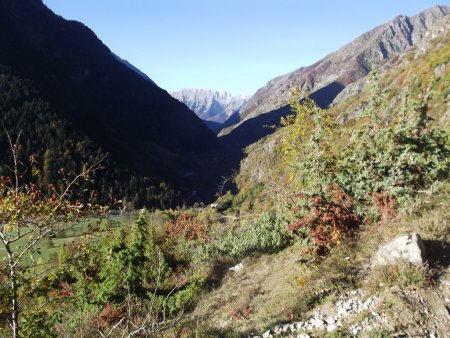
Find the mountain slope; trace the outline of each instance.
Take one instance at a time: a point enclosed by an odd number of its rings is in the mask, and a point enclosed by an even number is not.
[[[191,169],[196,157],[208,154],[217,146],[215,135],[183,104],[174,99],[166,92],[119,61],[92,31],[79,22],[68,21],[54,14],[39,0],[0,0],[0,63],[5,86],[18,93],[18,99],[5,100],[3,107],[3,123],[5,128],[13,133],[18,131],[16,121],[24,119],[22,106],[38,100],[45,102],[46,108],[41,111],[42,119],[34,121],[23,120],[28,129],[45,130],[52,116],[66,126],[67,135],[63,139],[76,139],[75,134],[88,141],[96,148],[109,153],[111,170],[119,170],[123,175],[110,175],[122,185],[129,183],[131,175],[141,181],[151,179],[157,187],[161,180],[171,183],[185,182],[182,178],[184,172]],[[49,144],[41,144],[36,140],[26,139],[31,136],[23,133],[23,142],[31,144],[28,150],[40,154],[53,147]],[[88,161],[94,155],[87,150],[82,161]],[[14,83],[25,83],[23,93]],[[36,93],[32,98],[26,98],[29,89]],[[140,199],[145,200],[145,184],[144,191]],[[7,84],[8,79],[14,79],[13,83]],[[2,153],[6,154],[3,142]]]
[[[222,123],[229,119],[231,115],[238,113],[241,108],[246,102],[247,98],[243,96],[233,96],[230,92],[222,91],[217,91],[205,89],[183,89],[179,91],[172,92],[171,95],[188,106],[192,110],[203,120]]]
[[[449,293],[448,286],[449,218],[448,206],[449,186],[447,181],[442,181],[425,190],[421,190],[406,206],[399,204],[391,206],[392,214],[380,208],[381,223],[369,223],[362,227],[361,233],[350,247],[342,246],[327,257],[322,257],[316,262],[310,262],[309,251],[301,248],[304,237],[293,246],[275,253],[256,255],[237,260],[239,269],[228,272],[219,288],[198,306],[198,312],[206,318],[210,326],[218,330],[249,335],[268,333],[274,337],[299,336],[304,332],[318,336],[316,324],[290,327],[292,313],[297,313],[302,318],[321,318],[325,324],[324,310],[336,307],[336,299],[361,292],[357,288],[363,286],[364,290],[372,288],[373,296],[380,300],[380,309],[367,316],[364,311],[344,319],[336,336],[395,336],[401,326],[402,334],[424,336],[429,335],[421,329],[434,330],[435,334],[445,336],[448,329],[448,318],[445,306],[433,299],[445,299]],[[413,99],[425,96],[429,87],[433,93],[426,107],[431,118],[430,125],[450,132],[450,31],[440,37],[432,31],[421,44],[410,49],[388,67],[381,67],[377,73],[379,85],[382,90],[380,116],[387,125],[400,112],[405,98]],[[302,187],[294,183],[289,174],[289,167],[284,158],[282,142],[288,140],[286,134],[291,126],[279,129],[271,135],[245,149],[248,155],[241,163],[239,172],[235,179],[239,193],[235,195],[224,195],[218,204],[228,203],[229,210],[237,215],[253,215],[264,213],[273,208],[276,216],[285,205],[291,211],[293,205],[301,207],[295,201],[296,196],[303,196]],[[436,278],[428,276],[424,286],[410,287],[414,294],[421,294],[420,307],[405,294],[400,280],[410,280],[402,270],[383,270],[377,278],[368,274],[368,263],[380,244],[384,244],[399,235],[416,230],[425,239],[428,265],[441,269],[442,275]],[[327,111],[342,124],[338,126],[332,142],[334,152],[338,157],[349,146],[349,137],[365,122],[359,119],[359,114],[373,94],[373,85],[368,81],[362,81],[360,88],[345,95],[340,102]],[[450,16],[435,31],[444,33],[443,27],[450,27]],[[326,324],[322,336],[332,336],[333,326],[325,333]],[[361,327],[357,334],[352,334],[347,328]],[[307,277],[308,265],[317,274]],[[229,313],[236,314],[236,320],[226,320]],[[330,298],[330,290],[340,290]],[[398,290],[402,292],[401,296],[392,297]],[[392,285],[385,285],[391,276]],[[336,316],[327,323],[336,323]],[[373,161],[378,163],[383,153]],[[260,231],[257,243],[262,243]],[[234,291],[239,284],[239,295]],[[317,208],[314,212],[320,213],[323,209]],[[383,323],[376,319],[384,316]],[[396,314],[408,312],[408,316]],[[411,161],[406,166],[418,163]],[[421,318],[417,322],[410,318]],[[363,330],[374,330],[370,334]],[[242,232],[237,232],[238,236],[242,237]],[[252,228],[263,222],[259,221]]]
[[[433,93],[428,105],[429,114],[432,118],[431,124],[450,132],[450,30],[444,35],[431,40],[432,34],[425,45],[413,47],[389,67],[380,69],[377,76],[380,86],[386,94],[382,101],[386,109],[385,113],[388,120],[394,112],[399,110],[404,94],[417,95],[426,91],[429,85]],[[249,146],[246,150],[247,156],[241,161],[239,173],[236,177],[237,188],[240,192],[236,200],[244,200],[243,196],[250,196],[253,200],[246,202],[259,211],[260,205],[265,205],[274,200],[270,190],[273,184],[283,186],[288,179],[281,149],[281,141],[287,128],[281,128],[266,138]],[[350,135],[353,128],[358,123],[358,119],[367,102],[372,94],[372,85],[370,81],[361,81],[357,90],[348,92],[340,102],[328,110],[339,125],[337,134],[332,146],[338,154],[345,148],[346,138]],[[450,27],[450,16],[444,20],[445,26]],[[242,126],[245,126],[258,118],[247,120]],[[250,193],[259,190],[259,194]]]
[[[117,55],[113,54],[118,60],[130,69],[132,70],[145,79],[149,81],[154,85],[156,85],[156,83],[152,80],[144,73],[137,68],[129,62],[126,60],[121,58]]]
[[[221,136],[229,134],[226,139],[234,139],[233,133],[237,134],[236,138],[241,138],[245,132],[238,130],[246,121],[276,111],[286,105],[292,88],[300,88],[309,93],[321,107],[328,107],[331,103],[336,103],[335,98],[349,85],[366,76],[371,69],[375,69],[389,62],[412,46],[416,46],[426,39],[435,25],[443,18],[450,14],[450,6],[436,6],[411,17],[399,16],[387,23],[379,26],[363,35],[309,67],[302,67],[292,72],[269,81],[267,85],[257,91],[249,100],[242,109],[240,113],[240,122],[221,132]],[[261,129],[262,125],[270,123],[271,118],[267,117],[260,117],[260,121],[257,125],[258,132],[251,130],[259,136],[267,135],[268,131]],[[255,140],[251,138],[250,142],[245,143],[226,140],[226,143],[232,143],[244,146]],[[436,32],[440,35],[444,32]]]

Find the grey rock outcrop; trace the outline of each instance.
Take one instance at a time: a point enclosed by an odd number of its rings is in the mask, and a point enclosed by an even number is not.
[[[415,233],[411,233],[396,237],[396,238],[387,244],[380,247],[372,259],[372,266],[374,267],[392,264],[400,260],[408,262],[415,265],[422,265],[425,261],[425,246],[419,234]]]

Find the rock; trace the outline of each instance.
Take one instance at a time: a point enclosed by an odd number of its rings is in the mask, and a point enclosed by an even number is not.
[[[327,332],[331,332],[337,329],[337,326],[334,324],[330,324],[328,325],[327,326]]]
[[[297,322],[295,325],[296,329],[299,330],[303,328],[304,327],[304,323],[302,322]]]
[[[353,325],[350,329],[350,330],[353,335],[357,335],[360,330],[361,332],[361,328],[359,326],[355,325]]]
[[[262,338],[268,338],[272,337],[271,330],[267,330],[267,331],[263,333]]]
[[[297,338],[310,338],[310,336],[308,334],[304,333],[297,335]]]
[[[242,263],[240,263],[238,264],[233,267],[229,268],[230,271],[232,271],[236,272],[242,270],[244,266]]]
[[[425,259],[425,246],[419,234],[415,233],[411,233],[396,237],[394,240],[387,244],[380,247],[372,259],[372,265],[373,267],[393,264],[400,259],[415,265],[420,265],[424,263]]]
[[[434,72],[435,76],[440,77],[442,77],[444,74],[445,73],[447,64],[441,64],[437,66],[434,70]]]
[[[282,326],[281,332],[283,333],[294,332],[295,330],[295,328],[293,324],[284,324],[286,325]]]
[[[337,323],[336,322],[335,318],[333,317],[329,317],[326,321],[328,325],[333,324]]]
[[[318,318],[314,318],[313,321],[312,325],[316,328],[322,328],[325,324],[325,323],[322,319]]]

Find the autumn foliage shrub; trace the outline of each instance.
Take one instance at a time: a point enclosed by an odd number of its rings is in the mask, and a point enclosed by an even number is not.
[[[101,311],[97,317],[97,324],[101,327],[103,327],[116,323],[123,317],[124,313],[124,309],[120,307],[114,307],[111,303],[107,303],[103,310]]]
[[[317,255],[325,255],[331,248],[340,244],[342,240],[353,238],[362,222],[361,217],[356,214],[352,199],[338,187],[333,187],[334,192],[329,199],[319,195],[312,195],[302,194],[296,195],[297,199],[301,199],[302,208],[292,207],[293,215],[297,215],[297,219],[288,226],[288,230],[295,233],[301,231],[306,232],[307,236],[313,240],[314,244],[314,250]]]
[[[203,222],[196,216],[184,213],[177,217],[175,223],[169,222],[166,223],[166,226],[169,236],[178,236],[183,235],[187,240],[191,241],[201,239],[206,239],[208,236],[208,226]]]
[[[373,196],[374,201],[376,209],[378,214],[381,218],[383,220],[387,220],[393,218],[397,213],[397,204],[396,199],[383,192],[381,193],[374,193]]]

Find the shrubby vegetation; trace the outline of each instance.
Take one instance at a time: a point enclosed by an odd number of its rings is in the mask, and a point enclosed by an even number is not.
[[[266,212],[261,214],[258,218],[249,224],[243,226],[236,230],[229,231],[223,240],[221,247],[222,254],[226,254],[236,258],[242,258],[246,256],[265,253],[272,253],[278,251],[287,245],[291,239],[291,237],[287,230],[287,225],[289,221],[286,214],[281,213],[275,214],[270,214]]]
[[[358,199],[367,199],[375,193],[386,193],[400,202],[407,200],[412,197],[421,189],[431,185],[434,181],[446,179],[450,170],[450,153],[449,136],[444,131],[429,125],[430,119],[428,102],[433,93],[429,91],[423,94],[421,98],[411,98],[407,91],[403,94],[401,106],[388,118],[392,121],[383,120],[380,114],[384,112],[382,93],[377,89],[362,117],[366,121],[361,127],[354,130],[350,143],[339,160],[337,180],[344,189]]]
[[[228,268],[246,258],[287,251],[293,247],[302,272],[296,284],[306,297],[296,305],[302,310],[321,299],[317,290],[329,282],[342,283],[348,280],[352,267],[346,257],[350,256],[347,244],[352,245],[362,230],[382,217],[393,218],[398,207],[419,204],[420,192],[447,180],[450,169],[449,134],[430,123],[429,104],[433,91],[415,95],[407,88],[398,109],[390,110],[385,107],[386,95],[375,84],[373,93],[359,121],[352,126],[351,137],[347,138],[337,127],[330,112],[317,107],[313,101],[295,92],[291,100],[293,115],[283,120],[285,127],[279,133],[283,161],[282,170],[288,178],[285,182],[271,182],[277,191],[273,198],[276,202],[264,204],[269,190],[262,182],[235,195],[227,193],[220,197],[215,206],[161,211],[142,211],[130,218],[119,217],[98,223],[94,220],[89,227],[82,226],[86,235],[62,240],[62,234],[73,235],[74,226],[67,226],[38,247],[53,253],[45,261],[41,260],[33,272],[42,273],[39,278],[31,278],[27,264],[21,269],[19,298],[27,296],[26,307],[20,305],[19,334],[23,336],[68,336],[161,335],[163,331],[178,335],[183,329],[179,323],[188,321],[199,299],[212,287],[217,285]],[[17,193],[7,178],[2,178],[0,212],[3,230],[34,219],[51,220],[56,226],[71,220],[72,213],[63,208],[48,212],[55,201],[50,192],[60,190],[60,185],[49,186],[59,175],[49,159],[52,155],[50,150],[43,153],[44,162],[22,178],[36,180],[36,186],[26,186]],[[397,283],[396,276],[400,272],[403,286],[424,286],[427,277],[424,273],[399,266],[388,271],[385,283]],[[7,304],[15,297],[3,286],[0,290],[1,335],[9,332],[7,320],[12,314]],[[155,196],[151,191],[147,196],[139,191],[140,182],[132,179],[126,189],[133,192],[136,206]],[[341,269],[328,279],[320,276],[320,266],[331,270],[334,264]],[[233,311],[234,317],[251,315],[250,307]],[[78,199],[70,193],[62,206],[69,208]],[[42,257],[37,248],[27,256],[36,263]],[[81,191],[93,187],[91,180],[94,175],[80,184]],[[5,287],[10,282],[7,275],[0,274],[0,284]],[[372,277],[377,284],[387,272],[381,271]],[[81,194],[80,201],[101,200]],[[0,271],[8,272],[7,264],[1,262]],[[42,195],[36,196],[39,186],[45,187]],[[20,151],[27,151],[33,147],[26,146]],[[16,207],[17,214],[9,212]]]

